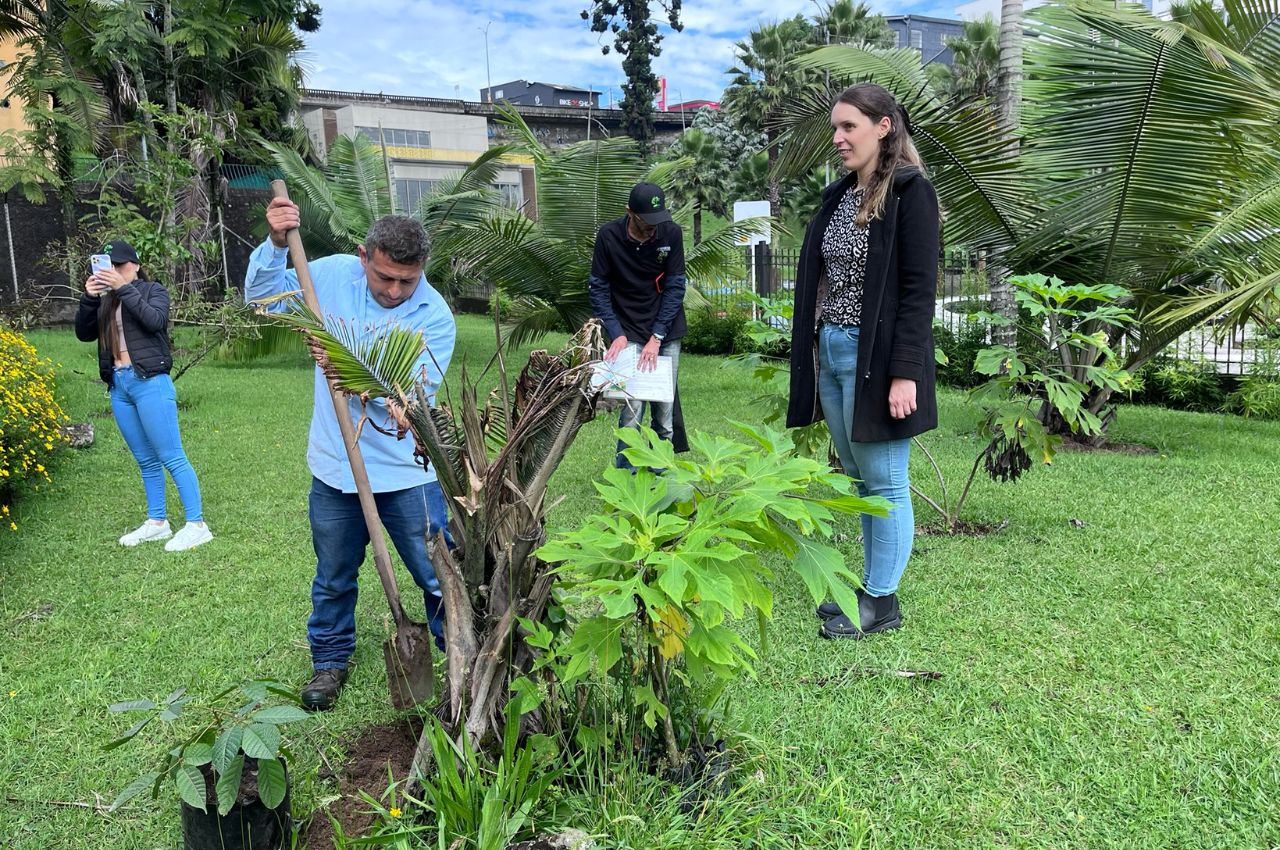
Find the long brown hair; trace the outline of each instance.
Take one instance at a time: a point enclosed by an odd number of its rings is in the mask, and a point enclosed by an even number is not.
[[[886,199],[892,185],[892,177],[898,167],[904,165],[912,166],[924,171],[924,164],[910,136],[909,124],[906,112],[890,92],[881,86],[871,83],[859,83],[844,89],[838,96],[835,102],[853,106],[875,123],[887,116],[890,120],[890,130],[881,140],[876,169],[864,189],[864,195],[857,217],[857,225],[864,226],[872,219],[882,217]]]
[[[114,358],[116,339],[118,332],[116,324],[116,315],[119,304],[119,295],[114,289],[101,297],[97,318],[99,350]],[[140,281],[145,280],[143,270],[140,265],[133,281]]]

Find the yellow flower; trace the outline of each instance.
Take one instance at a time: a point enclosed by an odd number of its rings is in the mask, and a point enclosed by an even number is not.
[[[402,810],[397,807],[392,807],[389,811],[390,816],[394,818],[400,818],[402,814]]]
[[[16,690],[10,690],[9,693],[9,697],[11,698],[15,698],[17,694]]]
[[[18,529],[16,523],[11,521],[10,523],[10,527],[11,531],[15,531],[15,533]]]

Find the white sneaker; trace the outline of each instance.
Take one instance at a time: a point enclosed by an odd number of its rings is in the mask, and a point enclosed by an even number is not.
[[[206,524],[197,524],[189,522],[181,528],[165,546],[166,551],[184,551],[203,544],[213,539],[213,535]]]
[[[148,520],[136,529],[119,538],[119,544],[128,547],[132,547],[144,542],[167,540],[174,535],[167,519],[158,524]]]

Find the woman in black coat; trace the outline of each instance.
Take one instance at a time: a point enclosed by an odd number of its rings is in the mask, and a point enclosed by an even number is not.
[[[860,494],[883,496],[892,505],[888,518],[863,516],[864,572],[858,612],[845,612],[829,601],[818,608],[823,638],[856,638],[901,627],[902,618],[896,591],[910,555],[915,531],[908,475],[910,438],[937,426],[932,328],[939,249],[939,215],[936,195],[911,138],[907,114],[887,90],[866,82],[843,90],[832,109],[833,141],[849,174],[825,189],[821,207],[807,228],[796,279],[787,426],[800,427],[825,418],[844,471],[857,480]]]

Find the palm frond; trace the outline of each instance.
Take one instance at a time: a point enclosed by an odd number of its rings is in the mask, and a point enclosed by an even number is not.
[[[286,312],[269,314],[271,319],[306,334],[314,340],[322,352],[313,354],[324,373],[343,391],[363,396],[396,398],[410,391],[419,381],[419,359],[428,348],[421,333],[390,324],[369,332],[368,328],[329,317],[323,319],[299,301],[295,301]]]
[[[835,96],[844,86],[860,81],[873,81],[888,88],[910,112],[914,138],[946,213],[945,230],[948,242],[989,248],[1002,253],[1021,241],[1024,220],[1038,207],[1012,144],[997,130],[994,114],[981,102],[947,105],[936,96],[920,68],[918,57],[912,50],[879,50],[835,45],[807,52],[793,61],[798,68],[828,73],[831,83],[808,87],[783,112],[783,149],[778,166],[779,174],[795,181],[832,157],[830,110]]]

